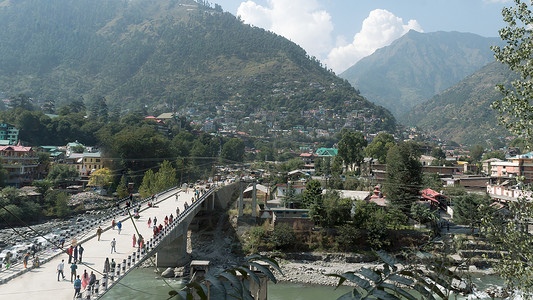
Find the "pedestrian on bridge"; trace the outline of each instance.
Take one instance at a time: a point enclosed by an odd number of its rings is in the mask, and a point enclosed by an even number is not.
[[[112,229],[114,230],[116,223],[115,218],[113,218],[112,223]]]
[[[153,222],[154,226],[157,226],[157,217],[154,217]]]
[[[68,248],[67,252],[69,257],[69,259],[68,263],[71,264],[72,261],[73,249],[72,245]]]
[[[173,215],[171,214],[170,213],[169,222],[167,223],[171,224],[173,220]]]
[[[77,267],[76,263],[73,262],[70,267],[71,271],[71,284],[73,281],[73,277],[75,280],[76,276],[76,272],[78,267]]]
[[[57,278],[58,282],[61,274],[63,281],[65,278],[63,270],[64,272],[64,259],[62,259],[61,263],[58,264],[57,268],[58,278],[57,276],[58,280]]]
[[[150,217],[149,218],[147,224],[148,222],[148,228],[152,227],[151,226],[152,221]]]
[[[26,253],[23,259],[24,267],[25,268],[27,268],[27,264],[29,259],[29,255],[30,257],[29,253]]]
[[[118,234],[120,234],[121,233],[122,225],[121,221],[118,221],[117,226],[118,230]]]
[[[106,258],[105,262],[104,263],[104,273],[108,273],[110,270],[110,265],[109,258]]]
[[[73,250],[73,252],[74,262],[77,263],[78,259],[78,246],[76,245]]]
[[[167,226],[169,221],[168,216],[165,216],[164,222],[165,226]]]
[[[176,209],[176,217],[178,217],[180,213],[180,210],[178,206]]]
[[[136,245],[136,236],[137,235],[133,234],[133,239],[132,237],[133,243],[133,247],[137,246]]]
[[[116,254],[116,241],[114,237],[113,240],[111,242],[111,253],[115,252]]]
[[[78,246],[79,261],[81,264],[82,260],[82,257],[84,249],[80,243]]]
[[[101,227],[100,226],[97,230],[97,232],[96,232],[98,237],[98,241],[100,241],[100,238],[103,231]]]
[[[74,298],[79,297],[77,296],[81,297],[81,292],[80,294],[81,288],[81,286],[82,284],[78,274],[78,276],[74,282],[74,287],[75,291]],[[71,281],[72,283],[72,280]]]

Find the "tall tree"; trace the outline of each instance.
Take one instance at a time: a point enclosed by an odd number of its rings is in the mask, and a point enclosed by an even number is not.
[[[245,145],[244,143],[241,139],[237,138],[233,138],[224,143],[224,144],[222,148],[222,152],[221,154],[224,159],[235,162],[242,162],[243,160],[244,155],[245,151]]]
[[[398,208],[408,215],[412,203],[418,199],[419,193],[422,186],[422,169],[418,157],[418,153],[410,143],[401,143],[394,146],[388,151],[387,158],[387,173],[384,188],[385,196],[390,202],[393,208]]]
[[[387,133],[382,132],[377,135],[372,141],[365,149],[366,156],[377,159],[381,164],[385,164],[386,162],[387,153],[390,148],[395,145],[394,137]]]
[[[341,139],[338,144],[338,155],[344,162],[347,165],[353,170],[355,165],[360,166],[364,158],[364,149],[367,145],[367,142],[362,133],[358,131],[344,131]]]
[[[500,120],[510,131],[519,136],[523,136],[530,137],[533,132],[533,106],[531,101],[533,98],[533,86],[530,81],[533,75],[533,66],[530,62],[533,55],[533,41],[531,25],[533,24],[533,17],[531,13],[531,2],[520,0],[514,0],[514,7],[504,7],[502,11],[503,19],[508,25],[498,31],[501,38],[507,45],[503,47],[493,46],[494,55],[497,60],[507,65],[521,77],[511,82],[512,87],[498,84],[497,89],[502,93],[504,97],[493,102],[492,107],[500,112]]]

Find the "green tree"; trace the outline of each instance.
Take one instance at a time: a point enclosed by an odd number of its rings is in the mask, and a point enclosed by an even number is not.
[[[381,164],[385,164],[386,162],[387,153],[390,148],[395,145],[394,137],[387,133],[382,132],[377,135],[372,141],[365,149],[366,155],[373,158],[377,159]]]
[[[321,184],[319,180],[309,180],[306,184],[306,188],[303,194],[303,203],[305,207],[309,207],[312,205],[310,204],[321,202],[322,194],[322,189]]]
[[[324,203],[322,222],[323,227],[327,227],[331,228],[337,226],[343,225],[350,220],[351,216],[350,212],[351,212],[353,201],[348,198],[341,198],[338,193],[334,193],[328,192],[324,197],[323,203]]]
[[[277,249],[286,249],[290,247],[290,245],[295,243],[296,236],[292,227],[286,224],[282,223],[275,226],[270,236],[271,241]]]
[[[420,190],[422,186],[422,178],[421,165],[418,159],[418,154],[416,150],[411,144],[402,143],[391,148],[388,153],[387,158],[387,173],[385,183],[383,188],[386,197],[390,202],[392,207],[402,210],[405,214],[409,213],[412,203],[418,199]]]
[[[241,139],[237,138],[233,138],[224,143],[224,144],[222,148],[222,158],[228,160],[232,162],[242,162],[243,160],[244,155],[245,151],[245,145],[243,141]]]
[[[422,204],[416,203],[416,202],[412,204],[411,209],[411,218],[415,220],[420,224],[424,224],[433,221],[437,220],[438,218],[430,209]]]
[[[445,152],[441,149],[443,148],[438,147],[434,147],[431,152],[431,156],[435,157],[437,159],[444,159],[445,157]]]
[[[69,206],[68,205],[68,196],[66,193],[62,192],[56,195],[55,206],[55,212],[56,216],[60,218],[64,218],[70,215],[71,214],[71,210]]]
[[[128,190],[126,176],[124,175],[122,175],[119,183],[117,186],[116,192],[117,192],[119,198],[123,198],[127,196],[128,196],[129,193]]]
[[[75,168],[70,166],[64,165],[54,165],[50,170],[48,174],[47,179],[53,182],[55,186],[62,185],[62,184],[67,185],[71,184],[79,175]]]
[[[18,108],[29,111],[33,110],[33,107],[32,100],[28,95],[24,94],[18,94],[18,95],[9,99],[9,107],[12,109],[16,109]]]
[[[152,190],[158,193],[169,188],[173,187],[178,185],[177,173],[176,170],[169,161],[165,160],[161,165],[158,171],[154,176],[153,186]]]
[[[484,154],[483,159],[484,160],[490,159],[493,158],[497,158],[503,160],[505,160],[506,159],[505,154],[503,151],[497,150],[499,151],[492,151]]]
[[[496,87],[502,94],[504,98],[496,100],[492,104],[492,108],[498,110],[500,114],[500,120],[510,131],[519,136],[531,137],[533,126],[533,108],[531,101],[533,98],[533,86],[530,79],[533,75],[533,64],[529,63],[533,55],[533,47],[531,47],[533,42],[532,31],[530,27],[533,22],[533,17],[531,13],[531,2],[520,0],[514,0],[514,7],[504,7],[502,11],[503,19],[508,25],[498,31],[501,38],[507,45],[503,47],[495,46],[492,47],[496,60],[506,65],[518,74],[519,78],[512,81],[510,87],[502,84]]]
[[[343,162],[353,170],[355,165],[360,166],[364,158],[364,149],[367,145],[367,141],[362,133],[357,131],[345,131],[342,133],[342,137],[338,144],[338,155],[343,161]]]
[[[471,148],[470,156],[473,161],[480,161],[485,151],[484,147],[480,145],[474,145],[472,149]]]
[[[486,196],[474,194],[467,194],[462,196],[452,198],[454,205],[454,213],[453,217],[455,222],[459,224],[468,225],[473,229],[475,225],[479,225],[483,216],[484,211],[481,209],[490,205],[490,198]]]
[[[141,196],[141,197],[145,198],[151,196],[151,195],[156,193],[153,188],[154,188],[155,182],[156,180],[154,172],[150,169],[144,173],[142,183],[139,188],[139,192]]]

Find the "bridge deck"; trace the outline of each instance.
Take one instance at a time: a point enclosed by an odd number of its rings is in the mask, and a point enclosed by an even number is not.
[[[153,229],[148,227],[147,219],[157,217],[157,224],[163,223],[165,216],[172,214],[176,218],[176,208],[179,207],[180,212],[184,212],[184,203],[191,205],[191,200],[193,193],[192,189],[179,192],[178,201],[175,197],[178,189],[173,189],[159,195],[156,201],[156,207],[149,208],[144,203],[141,209],[140,218],[135,220],[125,216],[120,216],[116,218],[117,223],[120,219],[123,224],[120,236],[117,229],[110,229],[111,220],[102,223],[101,227],[105,230],[98,241],[96,235],[82,243],[84,248],[83,263],[78,265],[77,274],[81,276],[86,269],[89,274],[92,270],[101,283],[105,258],[113,259],[120,264],[137,250],[133,245],[132,235],[136,232],[132,222],[136,223],[137,229],[147,242],[153,235]],[[68,265],[68,254],[59,254],[38,268],[29,270],[23,274],[12,279],[0,285],[0,300],[29,298],[42,299],[72,299],[74,294],[73,285],[70,281],[70,265]],[[65,279],[57,280],[56,268],[63,258],[65,262]],[[116,253],[111,253],[111,242],[112,238],[116,238]],[[99,273],[89,268],[95,268]]]

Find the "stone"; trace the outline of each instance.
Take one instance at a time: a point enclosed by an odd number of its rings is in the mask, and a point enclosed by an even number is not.
[[[175,277],[174,269],[169,267],[170,268],[168,268],[164,271],[162,272],[161,276],[164,278],[171,278]]]

